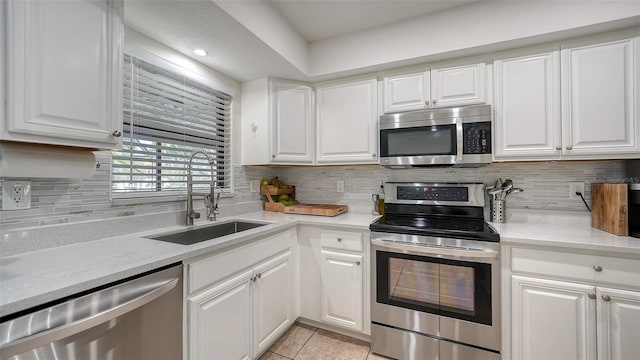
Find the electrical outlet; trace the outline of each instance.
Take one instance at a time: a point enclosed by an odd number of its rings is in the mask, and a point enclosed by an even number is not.
[[[250,191],[251,193],[255,193],[259,192],[260,186],[260,180],[251,180],[250,183]]]
[[[31,206],[31,192],[30,194],[31,186],[30,181],[3,181],[2,186],[2,210],[18,210],[29,209]]]
[[[339,193],[343,193],[344,191],[344,180],[337,180],[336,187],[336,191]]]
[[[580,192],[583,196],[587,195],[585,193],[585,186],[584,182],[571,182],[569,183],[570,187],[570,190],[569,188],[570,194],[570,199],[580,199],[580,196],[576,195],[576,192]]]

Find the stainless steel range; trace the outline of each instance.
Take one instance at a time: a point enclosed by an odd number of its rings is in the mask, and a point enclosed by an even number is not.
[[[371,262],[372,286],[371,290],[372,352],[398,359],[500,359],[500,293],[499,234],[484,221],[484,185],[480,183],[401,183],[385,183],[385,215],[370,225],[371,235]]]

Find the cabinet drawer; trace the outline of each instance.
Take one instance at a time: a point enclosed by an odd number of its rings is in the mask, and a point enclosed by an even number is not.
[[[640,259],[634,259],[572,253],[557,251],[515,248],[511,252],[512,260],[512,272],[517,273],[541,274],[599,283],[599,282],[636,287],[640,287]]]
[[[362,239],[362,233],[350,232],[322,231],[320,236],[321,242],[320,240],[321,247],[329,249],[344,250],[362,252],[363,248]]]
[[[188,293],[192,294],[216,282],[242,270],[251,267],[257,263],[282,252],[290,248],[292,244],[292,238],[291,231],[289,230],[284,232],[261,239],[256,240],[245,245],[227,250],[222,250],[209,256],[191,263],[187,265],[188,271]]]

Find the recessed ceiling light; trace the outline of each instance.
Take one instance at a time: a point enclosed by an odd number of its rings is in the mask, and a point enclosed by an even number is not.
[[[202,49],[195,49],[193,52],[197,55],[201,56],[205,56],[209,53],[208,52]]]

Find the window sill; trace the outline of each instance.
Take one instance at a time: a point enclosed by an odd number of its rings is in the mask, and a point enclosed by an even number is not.
[[[142,194],[135,196],[123,196],[123,195],[116,197],[112,197],[111,202],[113,206],[121,206],[143,204],[159,203],[187,201],[187,194],[165,195],[154,195]],[[231,193],[225,193],[223,192],[220,197],[223,198],[233,198],[235,194]],[[196,197],[196,199],[201,199],[201,197]]]

